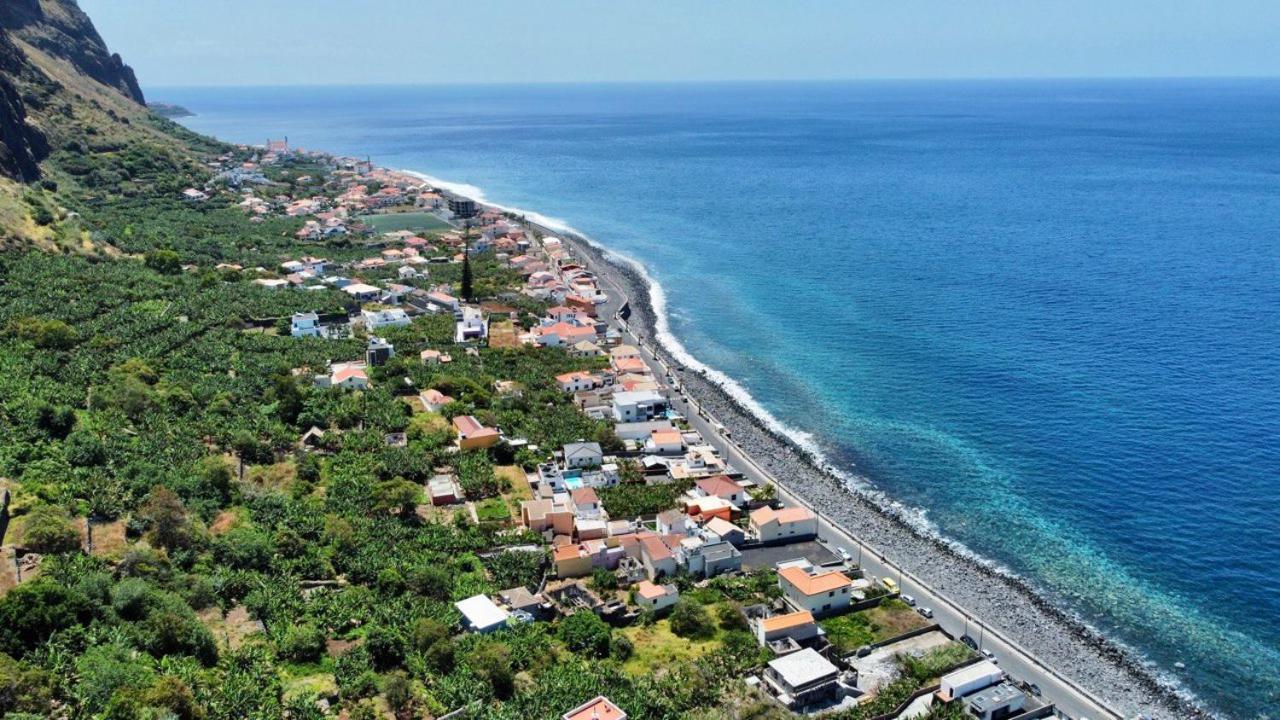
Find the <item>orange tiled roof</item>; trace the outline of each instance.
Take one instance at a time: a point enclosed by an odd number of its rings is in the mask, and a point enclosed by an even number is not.
[[[812,596],[850,586],[852,581],[842,573],[835,571],[831,571],[814,575],[809,574],[799,567],[786,567],[778,573],[780,577],[806,596]]]

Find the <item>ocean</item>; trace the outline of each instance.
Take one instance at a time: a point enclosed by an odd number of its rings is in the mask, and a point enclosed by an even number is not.
[[[1280,80],[1063,81],[377,87],[258,89],[151,89],[148,96],[194,110],[184,125],[228,140],[257,143],[287,135],[292,145],[355,155],[473,187],[495,204],[538,210],[641,262],[663,289],[671,332],[693,357],[740,383],[764,409],[826,455],[831,464],[912,510],[917,521],[1029,581],[1112,637],[1131,646],[1221,714],[1238,719],[1280,714],[1280,296]]]

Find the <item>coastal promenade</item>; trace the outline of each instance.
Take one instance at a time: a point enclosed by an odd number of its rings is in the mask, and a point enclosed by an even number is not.
[[[843,552],[869,576],[897,580],[902,593],[914,597],[918,606],[932,608],[934,621],[955,637],[971,636],[981,649],[993,653],[1001,667],[1012,677],[1038,687],[1044,701],[1054,703],[1062,715],[1079,720],[1084,718],[1122,720],[1125,716],[1096,695],[1072,680],[933,586],[903,568],[872,544],[851,534],[756,461],[734,441],[714,415],[686,392],[679,379],[684,368],[673,368],[656,351],[652,339],[636,332],[621,316],[621,309],[629,304],[629,294],[609,267],[601,267],[593,253],[579,252],[578,256],[591,266],[610,299],[601,308],[601,315],[610,319],[623,334],[624,341],[640,348],[644,359],[667,389],[674,406],[704,438],[715,445],[730,464],[756,483],[770,482],[778,491],[779,499],[787,504],[808,507],[819,517],[819,540],[838,553]]]

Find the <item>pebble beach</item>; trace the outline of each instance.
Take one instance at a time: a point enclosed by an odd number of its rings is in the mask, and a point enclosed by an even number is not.
[[[1161,680],[1156,670],[1132,651],[1101,634],[1079,618],[1046,599],[1025,580],[1006,574],[937,536],[920,531],[883,500],[824,468],[820,460],[774,430],[714,381],[697,372],[682,373],[683,390],[730,431],[735,442],[757,464],[847,532],[880,548],[893,562],[940,591],[1067,676],[1130,717],[1197,720],[1216,717],[1172,684]],[[637,268],[590,241],[565,233],[557,233],[573,246],[577,256],[586,260],[594,271],[625,290],[630,311],[629,326],[671,366],[682,364],[658,341],[649,281]]]

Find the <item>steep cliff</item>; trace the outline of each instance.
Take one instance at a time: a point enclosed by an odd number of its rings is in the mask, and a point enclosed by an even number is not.
[[[91,96],[116,97],[116,104],[143,108],[146,102],[132,70],[116,55],[111,53],[88,17],[73,0],[0,0],[0,141],[0,176],[28,182],[41,177],[40,164],[50,154],[49,140],[72,114],[70,107]],[[100,98],[97,106],[106,107]]]
[[[119,55],[111,53],[90,19],[78,6],[74,0],[4,0],[0,5],[0,29],[55,58],[65,60],[82,73],[102,84],[117,90],[138,104],[145,104],[145,99],[132,69],[125,65]]]
[[[38,129],[27,122],[27,108],[18,85],[19,79],[27,71],[25,55],[13,44],[5,33],[0,33],[0,143],[0,174],[25,181],[36,179],[40,173],[38,164],[48,154],[48,146],[43,134]]]

